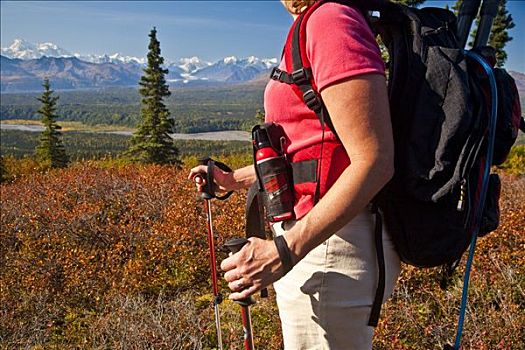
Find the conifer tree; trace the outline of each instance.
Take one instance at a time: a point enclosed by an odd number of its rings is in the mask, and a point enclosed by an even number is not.
[[[141,78],[139,84],[141,86],[139,90],[141,97],[141,118],[138,127],[131,140],[131,145],[126,154],[132,161],[144,163],[171,164],[180,164],[178,157],[178,151],[168,133],[173,129],[173,121],[168,110],[163,101],[164,98],[170,96],[170,92],[166,83],[165,76],[169,71],[162,68],[164,60],[161,54],[160,44],[156,36],[156,28],[154,27],[149,34],[150,40],[148,48],[147,65]]]
[[[37,160],[43,164],[55,168],[66,167],[69,162],[69,160],[61,140],[61,132],[59,131],[61,128],[56,121],[57,116],[55,114],[56,108],[56,104],[59,98],[58,96],[53,96],[54,91],[50,89],[49,80],[46,78],[43,83],[44,91],[40,98],[37,98],[42,104],[40,108],[37,112],[41,117],[41,121],[44,127],[44,129],[40,136],[39,144],[36,148],[35,153]]]
[[[502,68],[507,58],[507,54],[504,48],[508,42],[512,40],[513,38],[509,36],[508,31],[514,27],[515,27],[511,14],[509,14],[506,8],[507,0],[500,0],[500,3],[497,14],[494,20],[489,38],[488,45],[496,49],[497,66]],[[457,0],[453,7],[456,14],[458,14],[461,4],[463,0]],[[471,34],[472,41],[467,44],[472,46],[478,29],[476,27]],[[476,20],[476,26],[479,25],[480,17],[479,19],[479,13]]]
[[[508,42],[512,40],[513,38],[509,36],[508,31],[514,27],[515,27],[511,14],[509,14],[506,8],[507,0],[501,0],[499,8],[493,24],[491,34],[489,38],[489,45],[496,49],[497,66],[502,67],[506,61],[508,56],[504,48]]]

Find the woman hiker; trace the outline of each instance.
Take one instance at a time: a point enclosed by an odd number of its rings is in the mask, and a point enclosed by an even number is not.
[[[384,64],[373,35],[362,13],[352,6],[329,2],[321,6],[312,13],[306,25],[306,51],[315,84],[330,117],[335,133],[325,124],[323,129],[317,116],[289,84],[270,80],[265,89],[264,104],[266,121],[280,124],[289,140],[284,146],[288,160],[317,158],[321,162],[320,185],[320,198],[316,204],[314,200],[316,186],[295,186],[294,220],[273,223],[272,230],[276,236],[281,236],[291,260],[283,264],[275,241],[253,238],[237,253],[224,260],[221,265],[226,280],[232,292],[229,297],[234,300],[243,299],[273,283],[280,315],[285,349],[330,349],[359,350],[372,349],[373,328],[368,323],[378,282],[377,255],[374,240],[375,216],[370,209],[370,202],[393,175],[393,142],[388,103]],[[247,188],[257,181],[255,169],[252,165],[229,172],[214,168],[215,182],[225,191]],[[391,294],[400,271],[399,259],[387,232],[383,229],[383,245],[386,268],[386,285],[383,301]],[[294,18],[314,4],[313,0],[281,1]],[[191,170],[189,178],[197,181],[200,191],[205,181],[196,176],[207,171],[206,166],[197,166]],[[279,66],[281,70],[288,71],[290,56],[285,54]]]

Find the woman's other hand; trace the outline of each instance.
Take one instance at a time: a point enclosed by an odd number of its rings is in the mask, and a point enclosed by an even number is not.
[[[232,291],[228,298],[234,300],[239,300],[244,299],[269,285],[282,277],[283,273],[282,266],[277,249],[273,241],[252,237],[246,245],[238,252],[225,259],[221,264],[221,268],[225,273],[224,277]]]
[[[256,180],[256,176],[254,166],[250,165],[230,172],[224,171],[216,166],[213,169],[214,173],[213,174],[214,181],[220,191],[227,192],[250,187]],[[196,183],[199,192],[201,193],[206,183],[206,174],[208,170],[207,165],[200,165],[191,169],[188,178]]]
[[[218,187],[219,191],[223,192],[227,192],[233,190],[233,185],[235,181],[233,177],[233,172],[224,171],[214,165],[213,170],[213,178],[215,183]],[[202,192],[206,183],[208,167],[207,165],[200,165],[191,169],[189,174],[188,179],[194,181],[196,185],[199,192]]]

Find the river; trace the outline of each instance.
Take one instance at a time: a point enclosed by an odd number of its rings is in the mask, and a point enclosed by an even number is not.
[[[169,134],[173,139],[182,140],[198,140],[221,141],[250,141],[251,137],[249,132],[237,130],[230,131],[224,131],[208,132],[187,134],[177,133]],[[37,125],[6,124],[0,122],[0,129],[9,130],[14,130],[34,132],[40,132],[44,129],[43,126]],[[94,133],[100,133],[124,135],[132,135],[132,131],[90,131]]]

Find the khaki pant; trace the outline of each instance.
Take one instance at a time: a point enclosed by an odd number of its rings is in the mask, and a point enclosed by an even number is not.
[[[372,349],[373,328],[367,325],[377,285],[377,256],[374,241],[375,216],[365,209],[353,220],[322,244],[314,249],[285,276],[274,284],[282,327],[285,350],[319,349],[363,350]],[[385,300],[390,296],[400,271],[399,258],[389,237],[384,230],[383,239],[386,268],[386,279]],[[285,231],[279,222],[273,226],[274,233],[281,236]]]

